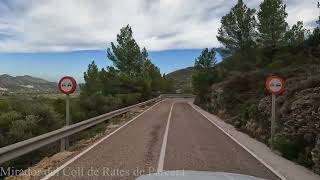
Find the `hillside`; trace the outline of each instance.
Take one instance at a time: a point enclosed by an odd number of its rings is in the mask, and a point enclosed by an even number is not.
[[[49,92],[53,92],[57,91],[57,83],[51,82],[38,78],[32,77],[27,75],[23,76],[17,76],[15,77],[5,74],[1,75],[0,76],[0,92]]]
[[[187,68],[178,70],[168,74],[167,77],[168,77],[174,81],[174,86],[177,92],[186,93],[192,93],[192,81],[193,67],[189,67]]]

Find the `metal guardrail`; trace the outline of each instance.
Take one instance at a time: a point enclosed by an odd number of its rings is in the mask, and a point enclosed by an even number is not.
[[[64,127],[48,133],[35,137],[1,148],[0,149],[0,164],[13,159],[30,152],[57,141],[86,129],[87,129],[105,121],[114,117],[128,112],[133,109],[147,104],[153,102],[157,102],[165,98],[187,98],[194,97],[193,95],[173,94],[163,94],[156,98],[134,105],[113,111],[93,118],[86,120],[80,122],[69,126]]]

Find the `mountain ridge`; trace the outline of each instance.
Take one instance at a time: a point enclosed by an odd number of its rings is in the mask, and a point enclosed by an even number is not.
[[[29,75],[17,76],[12,76],[8,74],[3,74],[1,75],[0,76],[0,91],[17,92],[49,92],[56,91],[57,87],[57,83],[48,81],[37,77],[33,77]]]
[[[192,75],[194,71],[194,68],[192,67],[188,67],[186,68],[180,69],[172,72],[168,74],[167,73],[167,77],[173,80],[174,82],[174,86],[177,93],[192,93],[193,90],[192,85]]]

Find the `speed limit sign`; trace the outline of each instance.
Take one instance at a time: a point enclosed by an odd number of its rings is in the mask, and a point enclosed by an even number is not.
[[[268,91],[269,92],[273,94],[277,94],[275,95],[281,94],[284,90],[285,85],[285,81],[281,78],[277,76],[271,75],[273,76],[269,76],[266,81],[266,88]]]
[[[76,80],[73,78],[69,76],[66,76],[62,78],[59,83],[59,89],[61,93],[68,95],[72,94],[76,89],[77,85]]]

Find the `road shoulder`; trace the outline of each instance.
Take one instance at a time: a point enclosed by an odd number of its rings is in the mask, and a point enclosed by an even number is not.
[[[287,160],[280,156],[274,153],[264,144],[235,129],[232,125],[228,124],[223,121],[218,117],[207,112],[195,105],[190,102],[189,104],[199,112],[211,121],[217,125],[224,131],[249,150],[253,153],[260,159],[277,172],[285,179],[292,180],[303,180],[301,179],[310,180],[319,180],[320,177],[309,170],[288,160]]]

